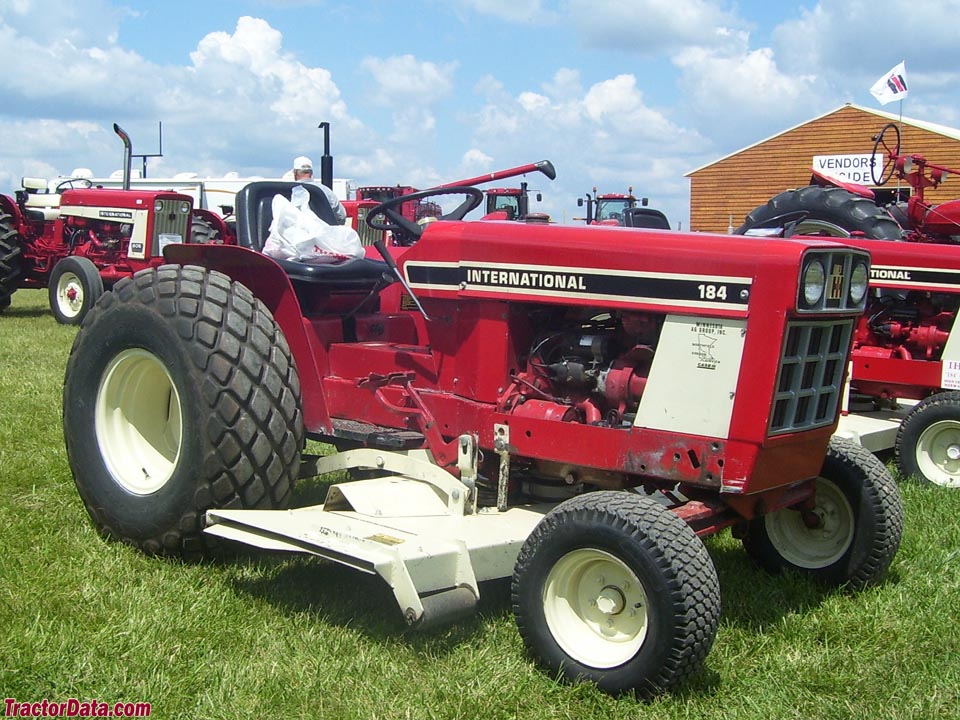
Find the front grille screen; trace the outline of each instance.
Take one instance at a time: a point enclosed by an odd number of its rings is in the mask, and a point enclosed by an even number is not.
[[[797,322],[789,324],[781,358],[769,434],[793,432],[829,425],[835,420],[842,393],[844,372],[850,348],[853,321],[839,322]]]

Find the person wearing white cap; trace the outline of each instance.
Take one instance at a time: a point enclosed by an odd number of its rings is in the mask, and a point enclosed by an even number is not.
[[[313,178],[313,165],[311,160],[305,156],[298,156],[293,163],[293,173],[294,181],[304,183],[311,183],[321,188],[324,192],[340,224],[344,224],[347,217],[346,211],[340,201],[332,190]]]

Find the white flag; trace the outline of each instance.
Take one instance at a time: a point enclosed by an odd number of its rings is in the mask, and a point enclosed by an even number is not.
[[[908,91],[905,67],[905,63],[902,61],[895,67],[877,81],[870,89],[871,94],[883,105],[896,100],[901,100],[907,97]]]

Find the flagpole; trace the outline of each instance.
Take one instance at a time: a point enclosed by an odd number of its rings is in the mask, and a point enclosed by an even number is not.
[[[903,154],[904,150],[904,144],[902,126],[902,116],[903,100],[902,96],[898,103],[899,107],[898,130],[898,134],[901,139],[900,147],[898,150],[898,154]],[[897,182],[896,198],[895,202],[900,202],[901,182],[900,172],[897,172],[898,181]]]

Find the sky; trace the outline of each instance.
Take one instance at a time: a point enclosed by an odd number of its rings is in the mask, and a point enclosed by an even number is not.
[[[848,103],[897,113],[896,103],[881,107],[869,92],[870,85],[903,59],[910,92],[903,104],[904,116],[960,128],[960,45],[956,31],[960,0],[825,0],[799,3],[758,0],[370,0],[360,3],[335,0],[0,0],[0,192],[12,192],[24,176],[53,178],[83,167],[105,177],[122,166],[123,147],[111,128],[116,122],[132,137],[134,153],[158,153],[161,122],[163,156],[148,160],[148,176],[169,177],[177,173],[280,177],[302,153],[318,164],[324,148],[320,121],[330,122],[335,175],[356,185],[403,184],[421,188],[546,159],[555,163],[557,180],[529,175],[528,184],[544,196],[533,208],[565,223],[582,214],[575,202],[596,185],[601,193],[633,191],[667,213],[675,227],[689,224],[689,171]]]

